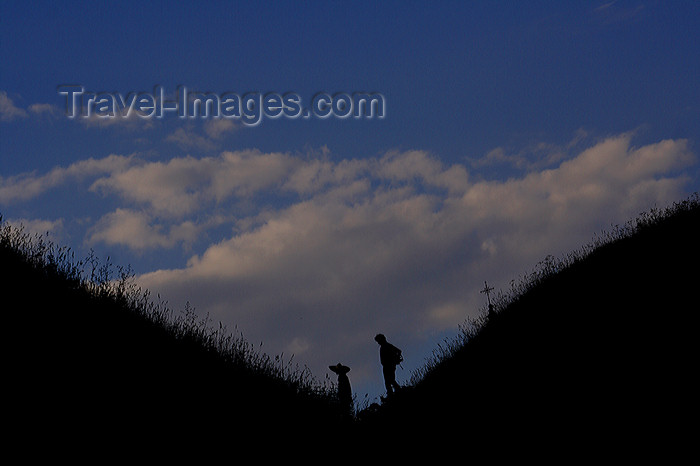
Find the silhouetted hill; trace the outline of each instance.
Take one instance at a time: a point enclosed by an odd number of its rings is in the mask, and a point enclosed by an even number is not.
[[[129,276],[123,273],[112,281],[107,265],[97,266],[86,280],[84,269],[97,264],[70,260],[66,251],[39,237],[31,237],[3,223],[0,238],[0,288],[4,318],[3,335],[6,363],[3,374],[8,411],[4,419],[18,438],[49,450],[79,445],[95,447],[105,451],[141,451],[144,446],[170,455],[212,448],[252,448],[251,439],[266,443],[275,437],[277,445],[293,436],[288,432],[303,432],[307,437],[319,436],[341,420],[333,392],[315,382],[307,371],[284,366],[285,362],[263,355],[243,340],[225,332],[216,332],[189,313],[177,318],[162,304],[154,304],[147,295],[129,285]]]
[[[604,241],[559,261],[548,259],[496,307],[498,312],[477,329],[464,344],[429,370],[413,387],[406,388],[399,398],[383,405],[366,425],[373,432],[386,429],[402,432],[402,436],[428,442],[459,438],[470,451],[508,452],[519,457],[568,460],[594,457],[605,452],[609,461],[657,451],[669,458],[680,448],[695,442],[686,422],[695,419],[697,359],[697,293],[700,286],[700,205],[697,195],[664,211],[651,211],[613,232]]]

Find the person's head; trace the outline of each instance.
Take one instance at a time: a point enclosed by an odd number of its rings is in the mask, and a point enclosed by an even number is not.
[[[375,341],[381,345],[382,344],[387,342],[386,337],[382,334],[377,334],[375,337]]]

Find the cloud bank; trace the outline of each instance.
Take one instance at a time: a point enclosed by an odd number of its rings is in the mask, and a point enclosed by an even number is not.
[[[0,179],[0,203],[13,203],[33,198],[74,179],[90,179],[89,192],[117,199],[121,206],[93,223],[86,233],[86,242],[126,247],[142,253],[192,245],[213,226],[229,226],[225,233],[193,254],[183,267],[151,271],[137,277],[139,283],[180,309],[187,300],[202,314],[241,331],[250,342],[264,342],[263,349],[272,354],[294,355],[297,362],[308,365],[318,377],[326,373],[327,365],[341,362],[351,367],[354,384],[380,383],[374,335],[380,331],[406,350],[408,368],[420,366],[438,335],[477,315],[484,303],[479,291],[485,280],[501,289],[547,255],[560,255],[589,241],[594,233],[624,221],[655,204],[662,205],[683,198],[689,180],[683,170],[697,161],[686,140],[666,140],[636,148],[629,133],[604,139],[574,153],[570,147],[547,150],[538,163],[524,164],[522,157],[511,157],[500,149],[479,163],[511,163],[522,171],[506,181],[475,178],[466,164],[448,165],[424,151],[391,152],[378,157],[336,160],[328,153],[314,154],[265,153],[255,150],[227,151],[213,157],[179,157],[160,162],[115,155],[56,168],[43,175],[27,174]]]
[[[374,335],[380,331],[413,348],[476,315],[484,300],[478,292],[485,279],[501,288],[549,254],[560,255],[589,241],[595,232],[626,220],[656,203],[663,204],[680,198],[688,180],[678,171],[695,160],[685,141],[665,141],[637,148],[632,147],[630,134],[604,140],[551,168],[504,181],[470,180],[466,166],[444,164],[422,151],[390,153],[375,159],[331,161],[327,159],[307,160],[283,154],[224,153],[221,158],[197,163],[221,165],[217,170],[204,170],[212,176],[192,175],[206,187],[195,191],[205,199],[245,198],[267,190],[293,195],[289,204],[238,219],[233,233],[190,259],[186,267],[157,271],[139,276],[140,283],[177,303],[187,300],[216,320],[237,326],[253,341],[264,341],[268,352],[291,354],[309,365],[316,374],[324,374],[327,365],[339,361],[352,367],[355,380],[376,377]],[[151,209],[160,210],[160,202],[143,200]],[[427,354],[411,354],[417,367]],[[178,203],[185,210],[197,202]]]

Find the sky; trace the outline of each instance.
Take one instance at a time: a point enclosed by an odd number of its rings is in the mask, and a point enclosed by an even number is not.
[[[546,256],[560,257],[652,207],[662,207],[699,190],[700,117],[700,3],[693,1],[599,1],[335,2],[16,2],[0,2],[0,213],[4,220],[44,234],[84,259],[91,250],[100,258],[133,269],[137,283],[179,312],[188,301],[199,315],[221,324],[269,354],[309,368],[317,380],[336,379],[327,366],[344,363],[358,401],[375,401],[384,391],[375,334],[382,333],[404,352],[405,361],[396,378],[404,384],[443,341],[485,311],[484,281],[502,293]]]

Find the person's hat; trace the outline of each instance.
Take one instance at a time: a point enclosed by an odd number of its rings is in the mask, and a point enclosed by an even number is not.
[[[338,365],[333,366],[329,366],[329,369],[337,374],[345,374],[350,371],[350,368],[341,364],[341,363],[336,364]]]

